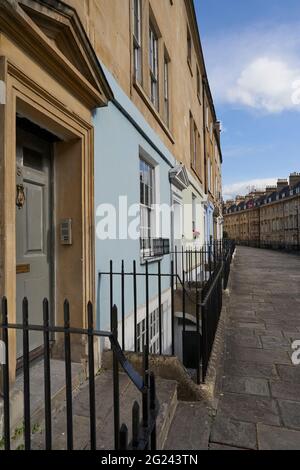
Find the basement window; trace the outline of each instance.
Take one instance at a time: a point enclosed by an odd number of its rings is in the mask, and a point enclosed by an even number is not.
[[[150,354],[160,354],[159,345],[159,307],[152,311],[149,315],[149,338]],[[137,326],[137,338],[138,352],[143,352],[143,348],[147,341],[147,323],[145,317]],[[164,327],[163,329],[164,321],[164,313],[166,310],[167,305],[166,303],[161,306],[162,324],[162,346],[164,343]]]

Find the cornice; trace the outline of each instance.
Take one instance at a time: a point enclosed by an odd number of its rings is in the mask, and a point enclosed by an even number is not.
[[[194,4],[194,0],[185,0],[186,9],[191,23],[193,36],[194,40],[194,46],[197,52],[198,57],[202,65],[204,73],[203,82],[206,92],[212,111],[215,123],[217,121],[217,117],[213,99],[209,83],[205,62],[202,45],[201,42],[200,35]]]
[[[107,105],[108,100],[112,98],[112,93],[103,73],[102,83],[103,85],[103,90],[95,88],[91,84],[47,37],[25,12],[16,0],[0,0],[0,30],[45,69],[51,75],[60,81],[75,96],[80,98],[85,105],[91,109],[101,106]],[[49,1],[44,2],[49,4]]]

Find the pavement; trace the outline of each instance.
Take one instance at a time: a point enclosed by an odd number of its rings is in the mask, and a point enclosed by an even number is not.
[[[209,449],[291,450],[300,449],[300,365],[292,365],[292,343],[300,338],[300,256],[273,251],[261,250],[252,248],[238,247],[231,273],[231,288],[228,313],[225,325],[225,347],[223,365],[218,382],[220,384],[217,396],[217,407],[210,434]]]

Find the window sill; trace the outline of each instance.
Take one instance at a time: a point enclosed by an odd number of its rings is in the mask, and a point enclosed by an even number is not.
[[[165,123],[157,110],[154,106],[142,87],[138,82],[134,79],[133,85],[135,89],[140,96],[151,112],[152,114],[158,122],[165,133],[169,139],[174,145],[175,141],[174,137],[169,129]]]
[[[140,260],[140,265],[146,265],[146,263],[150,264],[155,263],[162,261],[165,255],[163,256],[158,256],[154,257],[146,258],[141,257]]]

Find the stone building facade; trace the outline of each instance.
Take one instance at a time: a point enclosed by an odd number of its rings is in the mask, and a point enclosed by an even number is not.
[[[282,179],[278,180],[277,186],[273,186],[267,187],[263,193],[257,192],[252,193],[244,197],[237,197],[236,201],[227,201],[224,207],[224,229],[228,237],[237,240],[238,242],[263,246],[271,246],[275,248],[283,248],[300,249],[300,173],[294,173],[290,175],[289,180]]]
[[[115,265],[124,259],[126,269],[136,260],[140,272],[144,274],[147,257],[150,274],[156,272],[158,260],[164,273],[170,273],[170,256],[152,253],[151,239],[169,238],[171,247],[200,246],[206,241],[222,237],[220,129],[209,85],[193,2],[187,0],[0,0],[0,295],[8,298],[9,323],[20,323],[22,319],[21,302],[24,295],[28,296],[30,307],[30,322],[38,324],[42,323],[41,305],[44,297],[50,298],[51,321],[59,325],[63,323],[63,300],[68,298],[72,307],[72,325],[78,327],[86,327],[86,304],[91,300],[95,305],[95,324],[104,329],[109,327],[109,300],[107,285],[100,281],[100,274],[108,269],[110,259]],[[119,219],[130,207],[137,206],[140,225],[140,237],[128,241],[122,232],[108,239],[101,239],[99,227],[105,204],[116,208]],[[17,365],[22,363],[22,345],[15,332],[10,332],[10,373],[13,381]],[[166,316],[165,337],[167,350],[170,326],[167,322],[170,298],[170,283],[162,285],[162,300]],[[169,205],[173,210],[168,216],[157,222],[154,216],[154,205]],[[149,284],[151,313],[158,310],[157,282]],[[139,288],[138,322],[142,322],[145,316],[144,285]],[[42,353],[42,338],[33,335],[30,350],[32,357]],[[79,338],[74,347],[73,359],[79,361],[85,356],[85,346]],[[148,237],[151,243],[146,250],[141,250],[141,241]],[[53,348],[60,354],[61,338],[57,337]],[[126,196],[128,206],[120,208],[120,197]],[[129,300],[125,307],[131,316],[132,308]],[[117,293],[113,301],[120,306],[120,299]],[[182,216],[182,208],[186,206],[191,209]],[[133,338],[129,335],[126,339],[130,347]]]

